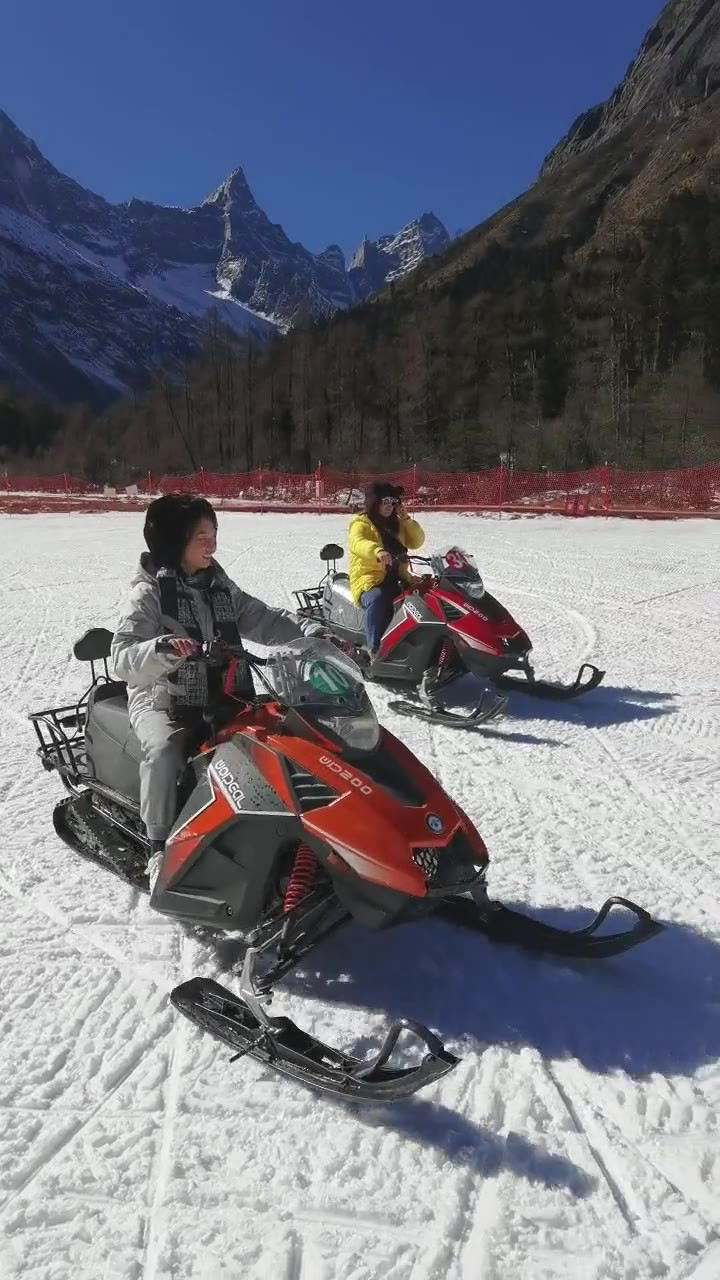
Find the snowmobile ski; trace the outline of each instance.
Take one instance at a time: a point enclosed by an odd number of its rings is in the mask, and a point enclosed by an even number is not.
[[[132,887],[145,892],[149,891],[147,868],[147,855],[137,843],[103,815],[92,801],[92,794],[88,792],[78,796],[67,797],[56,805],[53,815],[53,823],[57,834],[74,851],[87,860],[114,874]]]
[[[236,1051],[232,1061],[247,1055],[310,1088],[358,1102],[394,1102],[404,1099],[449,1072],[459,1062],[427,1028],[408,1019],[402,1019],[391,1026],[378,1053],[370,1060],[359,1059],[326,1045],[285,1017],[272,1018],[251,1009],[247,1001],[212,980],[196,977],[175,988],[170,995],[172,1004],[202,1030],[227,1044]],[[419,1064],[405,1068],[388,1066],[388,1061],[399,1040],[405,1033],[423,1044],[428,1052]]]
[[[508,675],[502,675],[495,678],[494,683],[498,688],[515,692],[525,693],[531,696],[560,701],[567,700],[577,697],[597,687],[603,680],[605,673],[592,664],[586,663],[581,666],[575,681],[570,685],[536,679],[530,667],[525,668],[525,677],[515,677]],[[583,679],[584,672],[590,672],[588,678]]]
[[[621,897],[610,897],[586,927],[575,930],[563,930],[486,899],[478,901],[467,897],[446,900],[439,905],[436,914],[441,918],[469,930],[486,934],[492,941],[508,943],[525,949],[569,958],[584,959],[607,958],[621,954],[658,935],[665,927],[632,901]],[[601,935],[596,932],[616,906],[635,914],[636,922],[631,928],[622,932]]]
[[[388,704],[390,709],[399,714],[410,717],[414,717],[450,728],[476,729],[489,722],[497,719],[504,714],[509,700],[507,696],[499,697],[486,690],[478,704],[467,714],[452,711],[437,702],[419,697],[416,701],[406,700],[394,700]]]

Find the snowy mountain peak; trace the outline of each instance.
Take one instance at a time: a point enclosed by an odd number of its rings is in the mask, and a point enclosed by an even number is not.
[[[346,269],[346,265],[345,256],[340,246],[336,244],[331,244],[317,256],[318,260],[326,264],[339,272],[345,273]]]
[[[450,236],[442,223],[432,212],[428,212],[407,224],[397,234],[384,236],[375,241],[365,238],[351,260],[349,274],[359,292],[364,296],[377,291],[386,284],[404,275],[415,268],[424,259],[440,251],[450,243]]]
[[[0,109],[0,193],[3,193],[3,184],[8,183],[21,185],[38,167],[49,173],[55,172],[39,151],[34,142],[18,129],[14,122]]]
[[[8,115],[0,108],[0,139],[3,149],[19,145],[29,149],[37,150],[34,143],[19,129]]]
[[[213,205],[233,206],[237,211],[244,211],[248,212],[256,210],[258,207],[242,168],[238,167],[232,171],[220,185],[202,202],[202,206]]]

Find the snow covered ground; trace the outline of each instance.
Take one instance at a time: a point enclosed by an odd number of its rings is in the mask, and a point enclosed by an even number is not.
[[[28,1280],[667,1280],[716,1280],[720,1275],[720,605],[720,527],[710,522],[663,523],[424,517],[430,546],[459,542],[475,553],[487,580],[533,635],[539,671],[569,678],[585,658],[607,668],[606,683],[581,702],[552,708],[516,695],[506,719],[480,737],[392,717],[385,694],[372,690],[379,711],[475,819],[491,851],[491,891],[563,923],[579,923],[612,892],[631,896],[669,923],[663,936],[628,955],[591,967],[529,957],[430,923],[370,937],[354,926],[324,945],[302,972],[279,988],[277,1006],[332,1043],[368,1049],[389,1019],[403,1013],[430,1023],[463,1060],[445,1080],[404,1105],[368,1111],[323,1100],[247,1061],[229,1065],[227,1052],[172,1013],[166,991],[185,975],[217,972],[220,960],[192,935],[150,913],[145,901],[71,855],[52,833],[51,812],[61,787],[35,760],[27,710],[73,698],[84,684],[70,644],[89,623],[113,626],[141,543],[141,515],[0,516],[0,692],[2,857],[0,861],[0,1277]],[[343,537],[346,517],[222,515],[220,562],[243,584],[279,605],[316,578],[320,542]]]

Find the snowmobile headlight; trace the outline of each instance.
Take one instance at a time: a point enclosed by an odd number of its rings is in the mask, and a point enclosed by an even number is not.
[[[380,736],[380,726],[372,706],[368,705],[364,710],[350,714],[317,714],[318,723],[324,726],[344,741],[351,750],[363,752],[371,751],[377,746]]]
[[[482,579],[478,577],[477,579],[470,580],[463,582],[463,590],[471,599],[483,599],[485,592],[485,588]]]

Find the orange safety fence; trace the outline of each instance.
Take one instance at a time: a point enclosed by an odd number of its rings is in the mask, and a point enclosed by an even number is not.
[[[589,514],[681,515],[720,514],[720,463],[697,467],[659,471],[630,471],[607,465],[580,472],[520,471],[504,467],[475,472],[437,472],[414,466],[380,476],[365,472],[343,472],[318,467],[312,475],[263,470],[232,473],[201,471],[192,474],[159,476],[148,473],[132,485],[112,486],[93,484],[70,474],[47,476],[0,473],[0,509],[108,509],[137,504],[143,507],[151,496],[172,491],[199,492],[238,509],[348,510],[362,504],[364,487],[372,480],[385,479],[404,486],[407,503],[415,508],[476,511],[553,512],[579,516]]]

